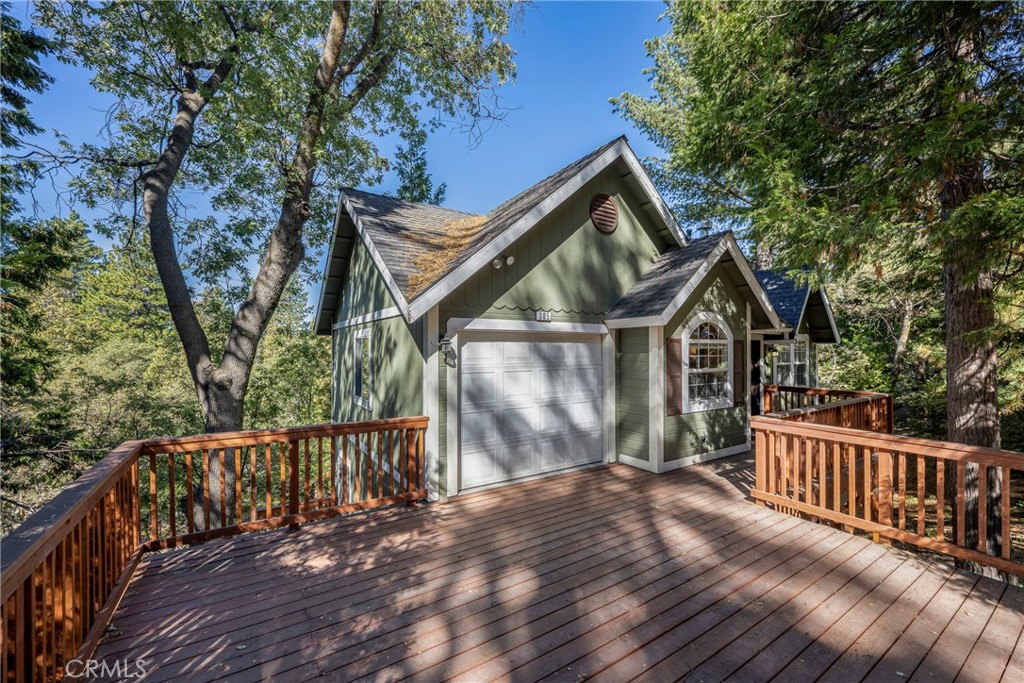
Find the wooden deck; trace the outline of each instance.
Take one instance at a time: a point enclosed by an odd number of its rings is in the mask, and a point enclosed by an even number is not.
[[[952,570],[949,566],[759,507],[744,499],[753,478],[750,455],[657,476],[616,464],[460,497],[445,504],[394,509],[307,525],[295,533],[279,530],[213,542],[190,549],[145,556],[95,659],[146,659],[147,681],[368,680],[577,680],[590,677],[608,681],[803,681],[1024,680],[1024,590]]]

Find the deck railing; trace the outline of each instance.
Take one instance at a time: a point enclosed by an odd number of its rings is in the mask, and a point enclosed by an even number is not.
[[[205,435],[124,443],[114,450],[3,541],[2,573],[0,681],[60,681],[67,661],[87,658],[93,652],[143,553],[197,543],[225,536],[286,526],[293,528],[305,522],[424,498],[424,441],[428,420],[424,417]]]
[[[891,402],[876,398],[883,395],[844,397],[845,391],[808,407],[801,407],[750,419],[755,436],[755,486],[751,497],[784,511],[909,544],[1024,577],[1024,566],[1012,535],[1013,481],[1024,475],[1024,454],[891,434]],[[991,486],[999,486],[998,509],[1001,526],[991,534],[988,529],[989,503],[968,504],[966,491],[978,490],[977,501],[987,501]],[[968,533],[968,519],[976,523],[977,533]]]
[[[877,432],[893,433],[893,412],[891,396],[883,393],[850,391],[817,388],[772,385],[765,388],[763,413],[793,421],[846,427]]]

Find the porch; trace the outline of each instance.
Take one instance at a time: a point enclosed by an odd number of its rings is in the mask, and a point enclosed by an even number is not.
[[[1024,675],[1024,590],[750,503],[745,499],[754,479],[752,454],[658,476],[616,464],[462,497],[441,505],[383,510],[359,517],[316,522],[291,533],[281,529],[143,557],[95,659],[146,659],[151,670],[146,680],[308,680],[325,676],[354,680],[505,680],[577,679],[594,676],[602,680],[799,680],[1020,680]]]

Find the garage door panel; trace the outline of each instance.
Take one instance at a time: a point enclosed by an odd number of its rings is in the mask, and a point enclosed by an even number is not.
[[[502,398],[504,401],[525,400],[532,398],[534,391],[533,371],[528,369],[523,370],[502,370],[502,387],[503,385]]]
[[[498,416],[487,410],[464,411],[463,422],[462,439],[465,446],[471,450],[482,444],[488,444],[496,442],[499,436],[498,431]]]
[[[563,402],[554,403],[550,402],[539,405],[539,430],[542,434],[549,433],[566,434],[569,429],[569,407]]]
[[[563,436],[558,438],[541,439],[538,444],[540,468],[545,471],[549,471],[564,468],[570,465],[569,453],[571,446],[571,440]]]
[[[500,433],[500,437],[507,439],[531,439],[534,432],[534,416],[535,408],[531,406],[515,407],[505,408],[496,421],[497,429]]]
[[[474,407],[493,403],[496,398],[496,381],[497,373],[493,370],[468,370],[463,373],[463,388],[465,405]]]
[[[572,390],[571,394],[573,398],[586,396],[591,397],[596,395],[600,395],[601,379],[601,375],[600,368],[596,367],[588,368],[575,368],[572,372]]]
[[[499,341],[470,339],[462,346],[460,415],[461,443],[460,488],[467,489],[556,471],[568,467],[602,461],[602,396],[601,345],[598,341],[545,340],[541,334],[533,337]]]

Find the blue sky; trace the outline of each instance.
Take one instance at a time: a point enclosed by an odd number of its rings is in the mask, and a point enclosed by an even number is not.
[[[526,12],[523,25],[508,38],[517,52],[518,80],[500,91],[501,101],[509,110],[506,120],[486,133],[481,143],[473,147],[464,133],[442,129],[432,134],[427,147],[429,169],[435,183],[447,182],[446,206],[482,214],[557,169],[618,135],[626,134],[640,158],[660,152],[613,109],[608,99],[625,91],[650,94],[650,85],[642,70],[650,64],[643,41],[666,31],[666,23],[657,21],[665,6],[660,2],[542,2]],[[90,142],[100,135],[112,98],[93,91],[86,71],[47,58],[43,67],[56,78],[48,92],[34,97],[32,112],[38,124],[47,129],[59,129],[73,142]],[[39,216],[66,215],[69,207],[59,204],[53,187],[45,181],[34,190]],[[389,176],[382,185],[366,189],[380,192],[394,189],[397,181]],[[12,12],[27,24],[28,5],[16,5]],[[87,218],[91,213],[77,206]]]

